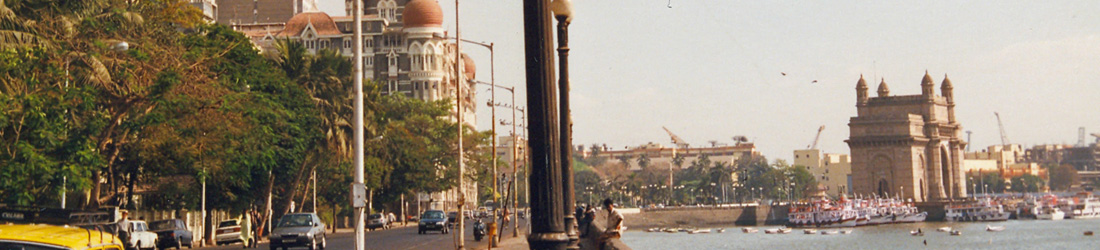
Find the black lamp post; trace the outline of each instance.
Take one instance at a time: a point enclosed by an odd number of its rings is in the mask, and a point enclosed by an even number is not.
[[[550,0],[524,0],[523,3],[524,17],[525,54],[528,114],[530,118],[528,132],[531,170],[529,174],[531,216],[530,220],[531,232],[528,237],[528,241],[530,249],[565,249],[569,242],[564,223],[563,194],[560,150],[558,114],[554,84],[553,63],[554,62],[551,20]]]
[[[575,204],[572,164],[571,119],[569,91],[568,59],[568,27],[572,17],[572,4],[570,0],[554,0],[550,6],[558,23],[557,27],[558,39],[559,79],[558,93],[560,118],[559,123],[560,160],[561,164],[563,205],[565,231],[569,238],[567,249],[579,249],[579,239],[576,220],[573,209]]]

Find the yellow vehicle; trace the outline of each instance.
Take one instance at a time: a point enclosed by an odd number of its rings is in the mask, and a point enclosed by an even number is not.
[[[112,234],[95,230],[72,227],[58,226],[39,224],[0,224],[0,249],[31,249],[54,250],[124,250],[120,240]]]

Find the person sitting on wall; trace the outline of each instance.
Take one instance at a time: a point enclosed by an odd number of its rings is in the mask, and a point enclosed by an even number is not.
[[[603,233],[600,238],[601,246],[606,246],[609,239],[616,239],[621,238],[621,234],[623,218],[622,214],[618,210],[614,209],[614,205],[612,200],[608,198],[603,201],[603,207],[608,211],[607,220],[607,227]]]

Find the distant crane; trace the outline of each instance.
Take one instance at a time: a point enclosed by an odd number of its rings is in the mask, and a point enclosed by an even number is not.
[[[999,127],[1002,144],[1003,145],[1007,146],[1009,145],[1009,141],[1006,134],[1004,127],[998,112],[994,112],[997,119],[998,125]]]
[[[674,143],[677,147],[682,148],[689,148],[690,145],[685,141],[681,138],[673,133],[668,129],[666,127],[662,127],[669,135],[671,139],[672,143]]]
[[[820,138],[820,136],[825,127],[824,125],[821,125],[818,130],[814,140],[813,141],[811,145],[808,145],[807,149],[816,149],[816,147]]]

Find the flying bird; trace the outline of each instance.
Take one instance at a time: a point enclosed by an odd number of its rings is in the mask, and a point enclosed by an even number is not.
[[[810,83],[818,83],[818,80],[814,80]]]
[[[786,76],[788,74],[784,72],[781,72],[782,77],[783,76]]]
[[[672,8],[671,1],[672,0],[669,0],[668,3],[667,7],[670,8]]]

